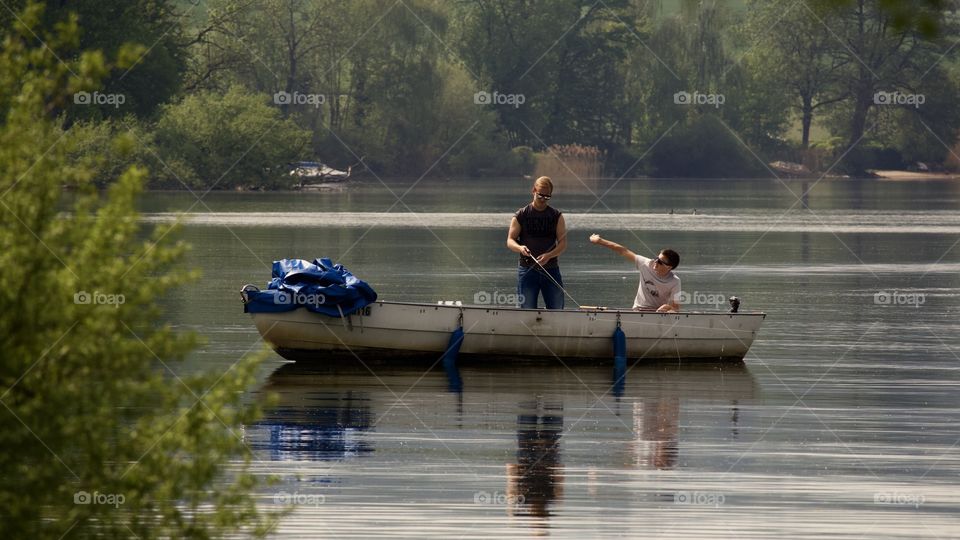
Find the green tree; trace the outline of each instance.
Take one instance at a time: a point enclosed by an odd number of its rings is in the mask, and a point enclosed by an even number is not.
[[[894,24],[898,11],[889,9],[882,0],[856,0],[848,7],[821,13],[830,30],[842,44],[835,49],[835,55],[847,68],[840,73],[840,83],[850,99],[838,107],[833,126],[833,132],[846,138],[849,155],[844,166],[852,172],[861,172],[869,165],[861,151],[855,148],[865,137],[871,114],[880,106],[886,106],[878,97],[879,92],[923,93],[925,87],[924,80],[944,80],[940,73],[950,56],[956,54],[953,40],[946,38],[928,39],[918,31],[908,27],[900,29]]]
[[[766,170],[718,117],[712,114],[705,114],[698,117],[687,126],[678,127],[663,139],[651,152],[651,160],[654,174],[661,177],[722,178],[735,178],[760,176],[766,174]]]
[[[612,0],[608,2],[539,0],[478,0],[462,7],[462,39],[460,54],[468,68],[479,77],[477,90],[524,95],[525,103],[519,107],[491,104],[511,144],[540,147],[546,144],[579,142],[609,147],[623,137],[622,113],[625,107],[624,76],[620,67],[631,47],[640,47],[635,14],[627,0]]]
[[[291,120],[282,118],[280,109],[269,104],[271,96],[252,93],[235,84],[224,94],[214,91],[204,91],[185,97],[180,103],[165,105],[161,110],[154,134],[155,145],[165,171],[162,182],[164,186],[182,187],[181,181],[191,188],[220,189],[249,186],[289,188],[291,184],[287,164],[309,156],[309,132],[300,128]]]
[[[879,0],[880,7],[889,12],[892,16],[891,21],[896,29],[903,30],[915,30],[928,38],[934,38],[946,31],[943,25],[943,13],[956,8],[954,0]],[[855,4],[857,0],[818,0],[823,4],[835,7],[849,7]]]
[[[94,175],[91,181],[99,188],[103,189],[113,183],[130,167],[135,165],[148,166],[162,169],[163,165],[156,160],[156,150],[153,144],[152,125],[130,116],[118,119],[85,120],[72,123],[69,128],[72,144],[68,150],[68,156],[71,161],[81,161],[88,165]],[[78,186],[65,183],[65,187],[73,188]],[[171,184],[170,187],[181,188],[184,186]]]
[[[730,34],[736,23],[735,14],[726,4],[717,0],[694,1],[684,0],[678,13],[667,15],[658,14],[651,25],[649,50],[636,50],[629,60],[628,94],[636,97],[635,152],[642,155],[654,146],[652,165],[657,175],[676,176],[682,170],[692,170],[698,176],[731,176],[754,174],[739,164],[736,172],[713,168],[709,163],[720,163],[724,158],[704,156],[699,165],[688,164],[678,146],[699,140],[690,130],[690,126],[701,125],[712,130],[719,128],[723,130],[717,134],[724,144],[730,140],[741,147],[730,157],[735,163],[746,150],[738,139],[760,150],[769,146],[772,138],[783,123],[783,108],[778,97],[762,88],[763,80],[736,63],[731,51]],[[716,96],[711,103],[696,104],[677,102],[683,94]],[[677,159],[676,170],[670,170],[670,159]],[[705,148],[720,149],[719,145],[709,144]],[[692,153],[700,153],[703,148],[691,149]],[[669,148],[659,148],[667,142]]]
[[[323,161],[344,167],[364,156],[366,164],[382,173],[421,174],[443,156],[444,160],[431,171],[444,172],[469,166],[476,161],[461,152],[471,149],[481,155],[499,146],[499,138],[484,128],[479,134],[495,138],[492,144],[473,137],[466,129],[484,114],[461,105],[477,91],[471,87],[463,96],[450,96],[451,88],[462,88],[462,67],[444,47],[449,8],[438,0],[415,0],[389,5],[377,0],[306,2],[291,0],[219,0],[213,4],[201,47],[209,59],[209,69],[198,71],[212,89],[238,82],[255,91],[267,93],[283,92],[317,96],[318,106],[281,104],[284,115],[313,132],[312,149]],[[357,38],[357,28],[364,29],[363,39]]]
[[[81,31],[75,46],[59,50],[58,55],[63,59],[75,59],[82,51],[101,50],[108,55],[114,55],[127,43],[137,43],[143,46],[138,56],[125,68],[106,74],[97,87],[90,90],[108,94],[122,94],[125,102],[120,106],[105,105],[97,106],[68,104],[72,118],[120,117],[132,113],[142,118],[149,117],[159,105],[167,101],[178,92],[186,65],[186,46],[180,22],[187,11],[199,9],[194,5],[181,9],[175,0],[73,0],[45,3],[46,7],[43,18],[34,25],[33,31],[52,30],[59,24],[74,16],[78,16]],[[4,9],[0,9],[0,28],[8,28],[14,12],[26,4],[28,0],[5,0]]]
[[[266,524],[248,494],[254,482],[246,467],[223,468],[229,458],[251,459],[237,431],[254,419],[255,410],[241,403],[242,392],[252,384],[256,359],[241,359],[230,371],[172,379],[164,368],[182,359],[197,341],[194,336],[177,333],[161,321],[157,298],[188,276],[174,267],[185,246],[166,241],[168,230],[160,229],[146,241],[133,206],[146,176],[144,169],[130,168],[103,193],[93,188],[95,160],[69,158],[81,141],[50,114],[69,102],[74,92],[95,88],[110,69],[101,52],[81,52],[75,61],[61,62],[56,51],[78,47],[76,18],[67,18],[55,31],[34,33],[41,20],[42,6],[30,3],[4,36],[0,56],[0,262],[0,447],[0,537],[14,538],[139,537],[213,537],[241,528],[260,533]],[[121,47],[115,66],[130,66],[143,50]],[[76,188],[64,201],[63,184]]]
[[[751,72],[764,75],[770,86],[764,90],[772,94],[779,94],[781,89],[787,92],[791,108],[801,120],[801,149],[807,149],[810,142],[810,133],[815,114],[822,109],[849,97],[840,83],[842,71],[848,67],[849,59],[837,54],[837,50],[843,46],[814,12],[804,5],[780,0],[755,0],[750,3],[749,17],[744,26],[744,35],[759,37],[751,42],[747,67]]]

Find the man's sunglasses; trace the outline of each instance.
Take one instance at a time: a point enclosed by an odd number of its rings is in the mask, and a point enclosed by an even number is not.
[[[549,200],[553,197],[550,195],[545,195],[538,192],[535,193],[537,198],[543,200]]]
[[[661,265],[665,266],[669,268],[672,268],[672,266],[658,257],[659,258],[654,259],[654,264],[657,265]]]

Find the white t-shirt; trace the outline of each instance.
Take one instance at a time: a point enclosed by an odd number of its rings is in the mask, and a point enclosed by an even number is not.
[[[636,255],[636,265],[640,274],[638,290],[633,307],[635,309],[650,309],[655,310],[664,304],[674,301],[679,305],[681,289],[679,277],[671,271],[664,277],[660,277],[650,266],[652,259]]]

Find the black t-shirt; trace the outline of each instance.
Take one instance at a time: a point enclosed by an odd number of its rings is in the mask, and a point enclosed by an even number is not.
[[[558,241],[557,234],[557,226],[562,212],[549,206],[541,212],[537,210],[530,204],[517,211],[514,215],[518,221],[521,229],[519,234],[518,243],[526,246],[535,257],[552,250]],[[521,255],[519,259],[519,264],[524,267],[537,266],[532,258]],[[558,258],[553,258],[544,267],[551,268],[558,266]]]

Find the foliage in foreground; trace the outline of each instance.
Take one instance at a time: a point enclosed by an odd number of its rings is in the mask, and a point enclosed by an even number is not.
[[[140,537],[213,537],[242,528],[253,533],[262,532],[270,521],[259,515],[249,494],[254,482],[245,465],[225,472],[227,459],[249,458],[238,429],[255,418],[256,411],[240,402],[242,391],[252,384],[256,359],[245,359],[226,372],[180,379],[165,370],[190,351],[197,340],[160,323],[156,299],[186,277],[173,267],[185,247],[165,241],[169,230],[158,230],[152,240],[144,242],[133,206],[147,173],[131,167],[102,196],[91,186],[99,161],[90,155],[78,162],[68,157],[83,143],[72,130],[64,130],[59,114],[75,92],[93,89],[111,70],[101,53],[87,52],[64,64],[54,51],[78,47],[76,19],[35,36],[43,8],[31,3],[4,37],[0,56],[0,326],[0,538]],[[143,48],[121,47],[115,62],[118,67],[133,65]],[[64,204],[63,184],[76,188],[69,204]],[[114,141],[117,149],[135,142]]]

